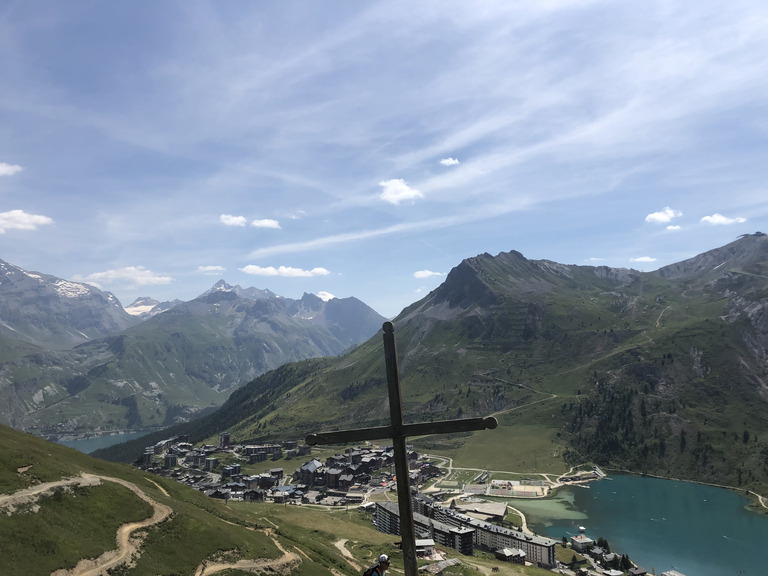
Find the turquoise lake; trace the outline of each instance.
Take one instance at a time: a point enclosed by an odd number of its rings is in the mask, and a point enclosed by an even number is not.
[[[577,534],[579,526],[585,526],[587,536],[595,540],[604,536],[614,552],[628,554],[633,561],[651,573],[652,568],[657,575],[666,570],[674,569],[688,576],[766,576],[768,572],[768,516],[746,510],[749,501],[744,496],[729,490],[691,483],[635,476],[617,475],[589,484],[589,488],[571,487],[561,489],[555,499],[536,501],[512,501],[510,505],[524,512],[531,530],[556,539]]]
[[[110,446],[116,444],[139,438],[147,434],[147,432],[136,432],[132,433],[109,435],[75,440],[61,441],[57,443],[70,447],[87,454],[101,448],[105,448]]]

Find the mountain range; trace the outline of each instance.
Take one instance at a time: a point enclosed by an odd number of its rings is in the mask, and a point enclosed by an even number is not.
[[[468,466],[526,471],[563,471],[583,461],[636,472],[701,480],[756,490],[768,488],[768,236],[759,232],[684,261],[651,272],[605,267],[567,265],[545,260],[529,260],[516,251],[481,255],[461,261],[448,275],[443,284],[394,318],[406,422],[493,415],[500,421],[496,430],[413,439],[420,449],[459,457]],[[286,364],[262,375],[240,388],[214,413],[160,433],[167,436],[183,430],[194,442],[214,438],[226,430],[234,441],[251,442],[361,426],[385,425],[388,420],[386,375],[381,334],[343,355]],[[106,457],[132,459],[153,436],[100,454]]]
[[[49,437],[84,434],[103,431],[144,430],[168,426],[219,406],[233,390],[263,373],[289,362],[319,356],[338,355],[370,337],[385,319],[356,298],[323,300],[308,293],[299,300],[280,297],[267,290],[231,286],[222,280],[193,301],[162,303],[143,297],[124,309],[113,295],[91,286],[24,270],[0,260],[0,422]]]

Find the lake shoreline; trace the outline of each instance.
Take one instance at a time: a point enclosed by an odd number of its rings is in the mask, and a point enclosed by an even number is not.
[[[151,430],[115,431],[107,432],[102,434],[72,435],[64,435],[55,440],[49,440],[58,444],[70,447],[86,454],[89,454],[96,450],[124,442],[137,439],[157,431]]]
[[[762,544],[768,540],[768,516],[752,505],[743,488],[735,490],[722,486],[612,470],[607,482],[593,482],[589,487],[562,487],[555,496],[538,504],[519,500],[511,504],[526,516],[528,527],[541,535],[555,539],[574,536],[585,526],[587,536],[596,541],[598,536],[604,537],[610,542],[612,551],[627,553],[633,562],[647,569],[655,568],[659,572],[673,567],[685,574],[697,574],[701,576],[718,576],[740,570],[747,575],[765,574],[763,568],[768,562],[768,551]]]
[[[768,498],[758,493],[748,489],[696,480],[692,480],[655,474],[645,473],[639,473],[634,471],[614,468],[605,468],[605,470],[613,473],[640,477],[644,477],[681,482],[691,483],[706,486],[728,490],[736,493],[745,495],[755,505],[751,504],[747,508],[759,514],[768,515]]]

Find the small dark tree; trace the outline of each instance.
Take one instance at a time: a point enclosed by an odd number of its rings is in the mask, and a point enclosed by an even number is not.
[[[619,569],[622,570],[629,570],[633,566],[631,561],[628,555],[624,554],[621,556],[621,560]]]

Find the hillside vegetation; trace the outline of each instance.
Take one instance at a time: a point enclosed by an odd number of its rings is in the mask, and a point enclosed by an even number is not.
[[[768,237],[759,232],[686,261],[651,273],[602,267],[570,266],[544,260],[532,261],[515,252],[472,257],[455,268],[440,287],[395,318],[395,322],[406,421],[496,415],[501,425],[494,431],[413,440],[419,448],[460,458],[468,466],[526,471],[563,471],[573,464],[588,462],[641,472],[699,480],[760,491],[768,489]],[[388,416],[382,337],[378,335],[343,357],[288,364],[260,377],[238,391],[215,413],[188,424],[183,430],[198,441],[228,430],[236,442],[300,437],[315,431],[385,424]],[[120,449],[122,458],[135,458],[147,439]]]
[[[3,441],[0,445],[0,553],[3,576],[25,576],[55,574],[59,576],[99,573],[142,575],[191,575],[218,571],[226,575],[268,573],[296,576],[356,576],[383,551],[393,556],[392,574],[403,574],[395,537],[374,531],[368,513],[352,509],[235,502],[223,503],[174,481],[150,475],[126,465],[102,461],[0,425]],[[461,557],[463,564],[451,569],[451,574],[476,574],[477,565],[486,573],[499,564],[481,554],[476,558]],[[499,576],[533,576],[546,573],[540,569],[501,565]]]

